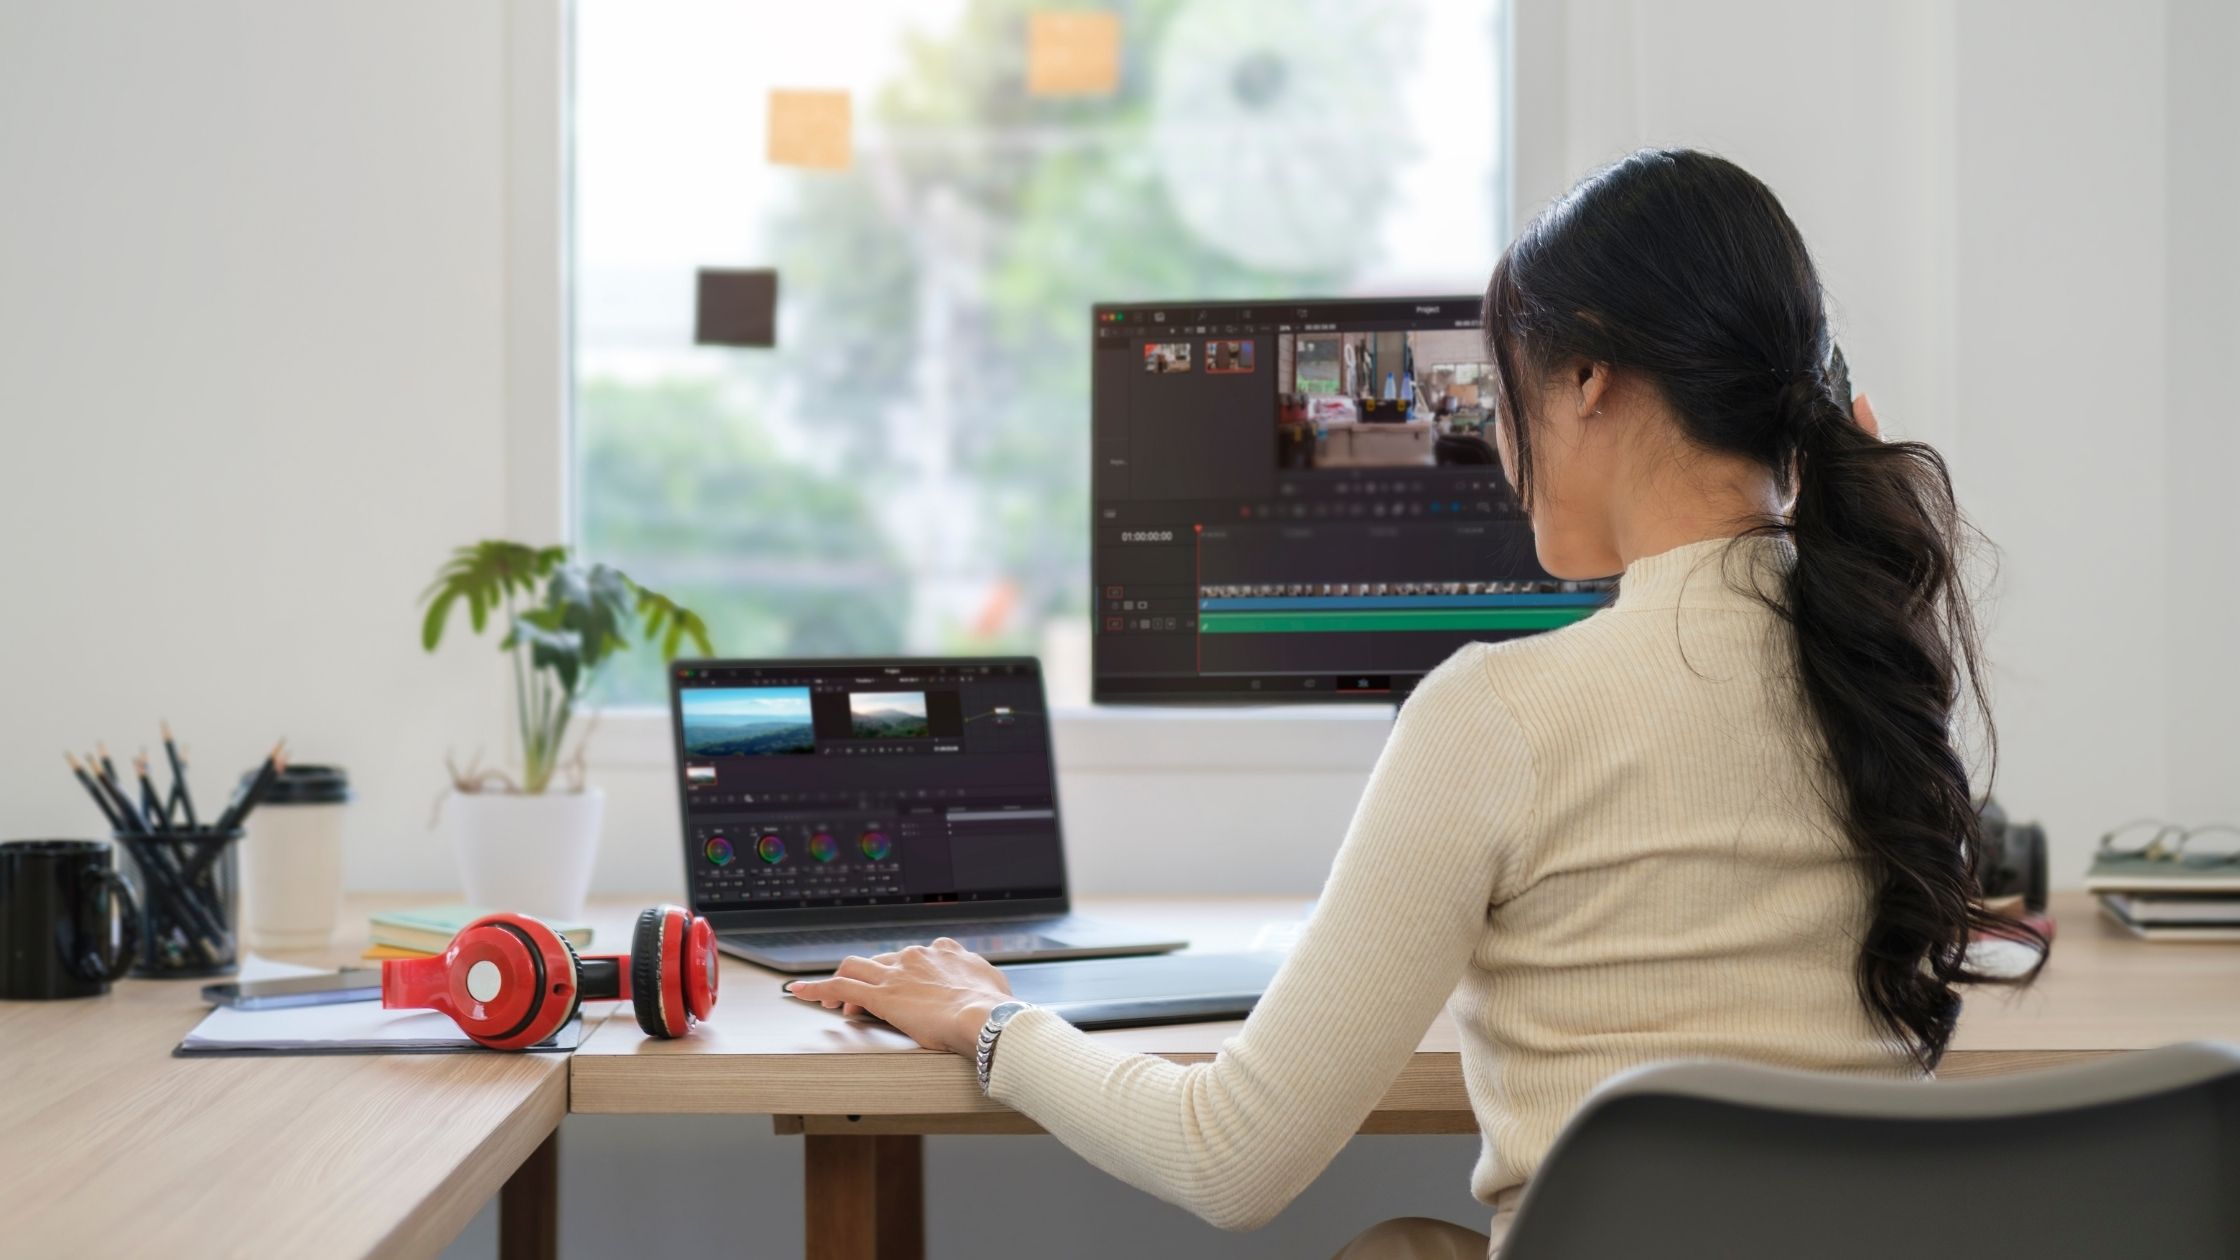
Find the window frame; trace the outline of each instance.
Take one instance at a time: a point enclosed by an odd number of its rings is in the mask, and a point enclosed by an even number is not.
[[[574,4],[569,0],[507,0],[503,85],[506,150],[503,169],[505,498],[503,520],[508,536],[532,542],[576,542],[575,345],[570,267],[574,251],[571,193]],[[1068,773],[1127,772],[1221,773],[1260,770],[1361,770],[1374,763],[1394,713],[1382,705],[1330,705],[1244,707],[1060,706],[1052,712],[1061,768]],[[1503,114],[1505,196],[1512,225],[1559,187],[1563,150],[1562,0],[1506,0],[1502,76],[1511,97]],[[602,708],[588,762],[592,767],[665,768],[674,763],[669,718],[664,706],[631,705]],[[1519,57],[1520,38],[1555,56]],[[1528,108],[1541,125],[1522,132],[1515,121]]]

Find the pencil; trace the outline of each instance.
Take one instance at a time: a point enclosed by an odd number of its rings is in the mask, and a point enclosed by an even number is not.
[[[86,774],[83,780],[94,786],[97,802],[107,800],[104,810],[116,827],[118,836],[132,852],[143,870],[148,895],[168,902],[180,923],[197,934],[194,942],[211,962],[218,962],[226,955],[213,938],[228,934],[221,918],[199,900],[187,885],[187,873],[170,848],[170,840],[158,839],[117,782],[105,745],[97,743],[96,752],[85,764],[98,767],[98,773]],[[79,769],[73,757],[73,769]]]
[[[279,777],[285,773],[289,760],[285,749],[276,747],[267,764],[253,783],[235,821],[236,827],[244,824],[248,816],[263,800]]]
[[[277,766],[283,756],[284,739],[275,744],[272,750],[249,781],[239,789],[220,817],[211,827],[221,835],[237,827],[267,790],[278,772]]]
[[[199,825],[188,784],[185,762],[174,739],[172,728],[165,719],[160,723],[164,746],[174,775],[172,795],[182,809],[184,822],[188,829],[194,829]]]
[[[104,790],[123,825],[122,830],[128,832],[145,833],[151,830],[116,781],[113,764],[107,758],[104,751],[99,751],[88,759],[88,764],[95,767],[94,779]]]
[[[66,751],[65,757],[73,774],[95,801],[113,831],[124,831],[123,823],[110,804],[106,796],[75,755]]]
[[[163,807],[150,776],[150,763],[146,750],[135,756],[133,764],[138,778],[141,808],[155,830],[162,832],[169,832],[169,820],[167,812]]]
[[[222,914],[204,902],[190,885],[190,879],[183,856],[176,851],[172,839],[157,835],[112,777],[96,776],[124,821],[118,835],[140,864],[148,896],[168,903],[174,919],[195,934],[194,941],[211,963],[223,959],[226,953],[215,941],[229,934]]]
[[[119,780],[116,767],[107,750],[104,742],[96,740],[95,753],[103,777],[113,788]]]
[[[141,866],[146,894],[168,904],[175,926],[184,930],[212,964],[224,961],[227,951],[217,941],[229,937],[230,929],[223,912],[203,900],[189,881],[183,856],[175,852],[173,838],[142,833],[120,836]]]

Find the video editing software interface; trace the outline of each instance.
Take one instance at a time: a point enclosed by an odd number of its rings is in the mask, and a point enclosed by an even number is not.
[[[1494,446],[1495,372],[1482,340],[1478,297],[1096,306],[1092,376],[1094,649],[1095,698],[1104,701],[1393,699],[1464,643],[1534,633],[1580,620],[1608,599],[1608,582],[1559,582],[1537,565],[1529,523],[1506,483]]]
[[[916,905],[1057,898],[1063,891],[1062,856],[1042,681],[1032,660],[909,662],[681,663],[671,669],[692,897],[700,912],[863,905]]]

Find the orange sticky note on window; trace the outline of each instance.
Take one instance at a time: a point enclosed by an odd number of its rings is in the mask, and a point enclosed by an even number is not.
[[[1031,96],[1109,96],[1118,92],[1121,50],[1119,14],[1108,11],[1060,11],[1029,14],[1027,40],[1027,90]]]
[[[837,90],[797,90],[775,89],[768,94],[767,159],[772,164],[831,170],[847,169],[852,159],[852,113],[849,92]]]

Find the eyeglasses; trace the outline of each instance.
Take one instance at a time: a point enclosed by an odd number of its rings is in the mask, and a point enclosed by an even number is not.
[[[2222,822],[2214,822],[2193,826],[2149,818],[2135,820],[2113,829],[2101,836],[2096,857],[2153,861],[2185,862],[2199,866],[2240,863],[2240,825]],[[2232,837],[2236,843],[2229,851],[2188,851],[2187,846],[2196,836],[2215,835]],[[2145,832],[2145,842],[2119,846],[2119,837]]]

